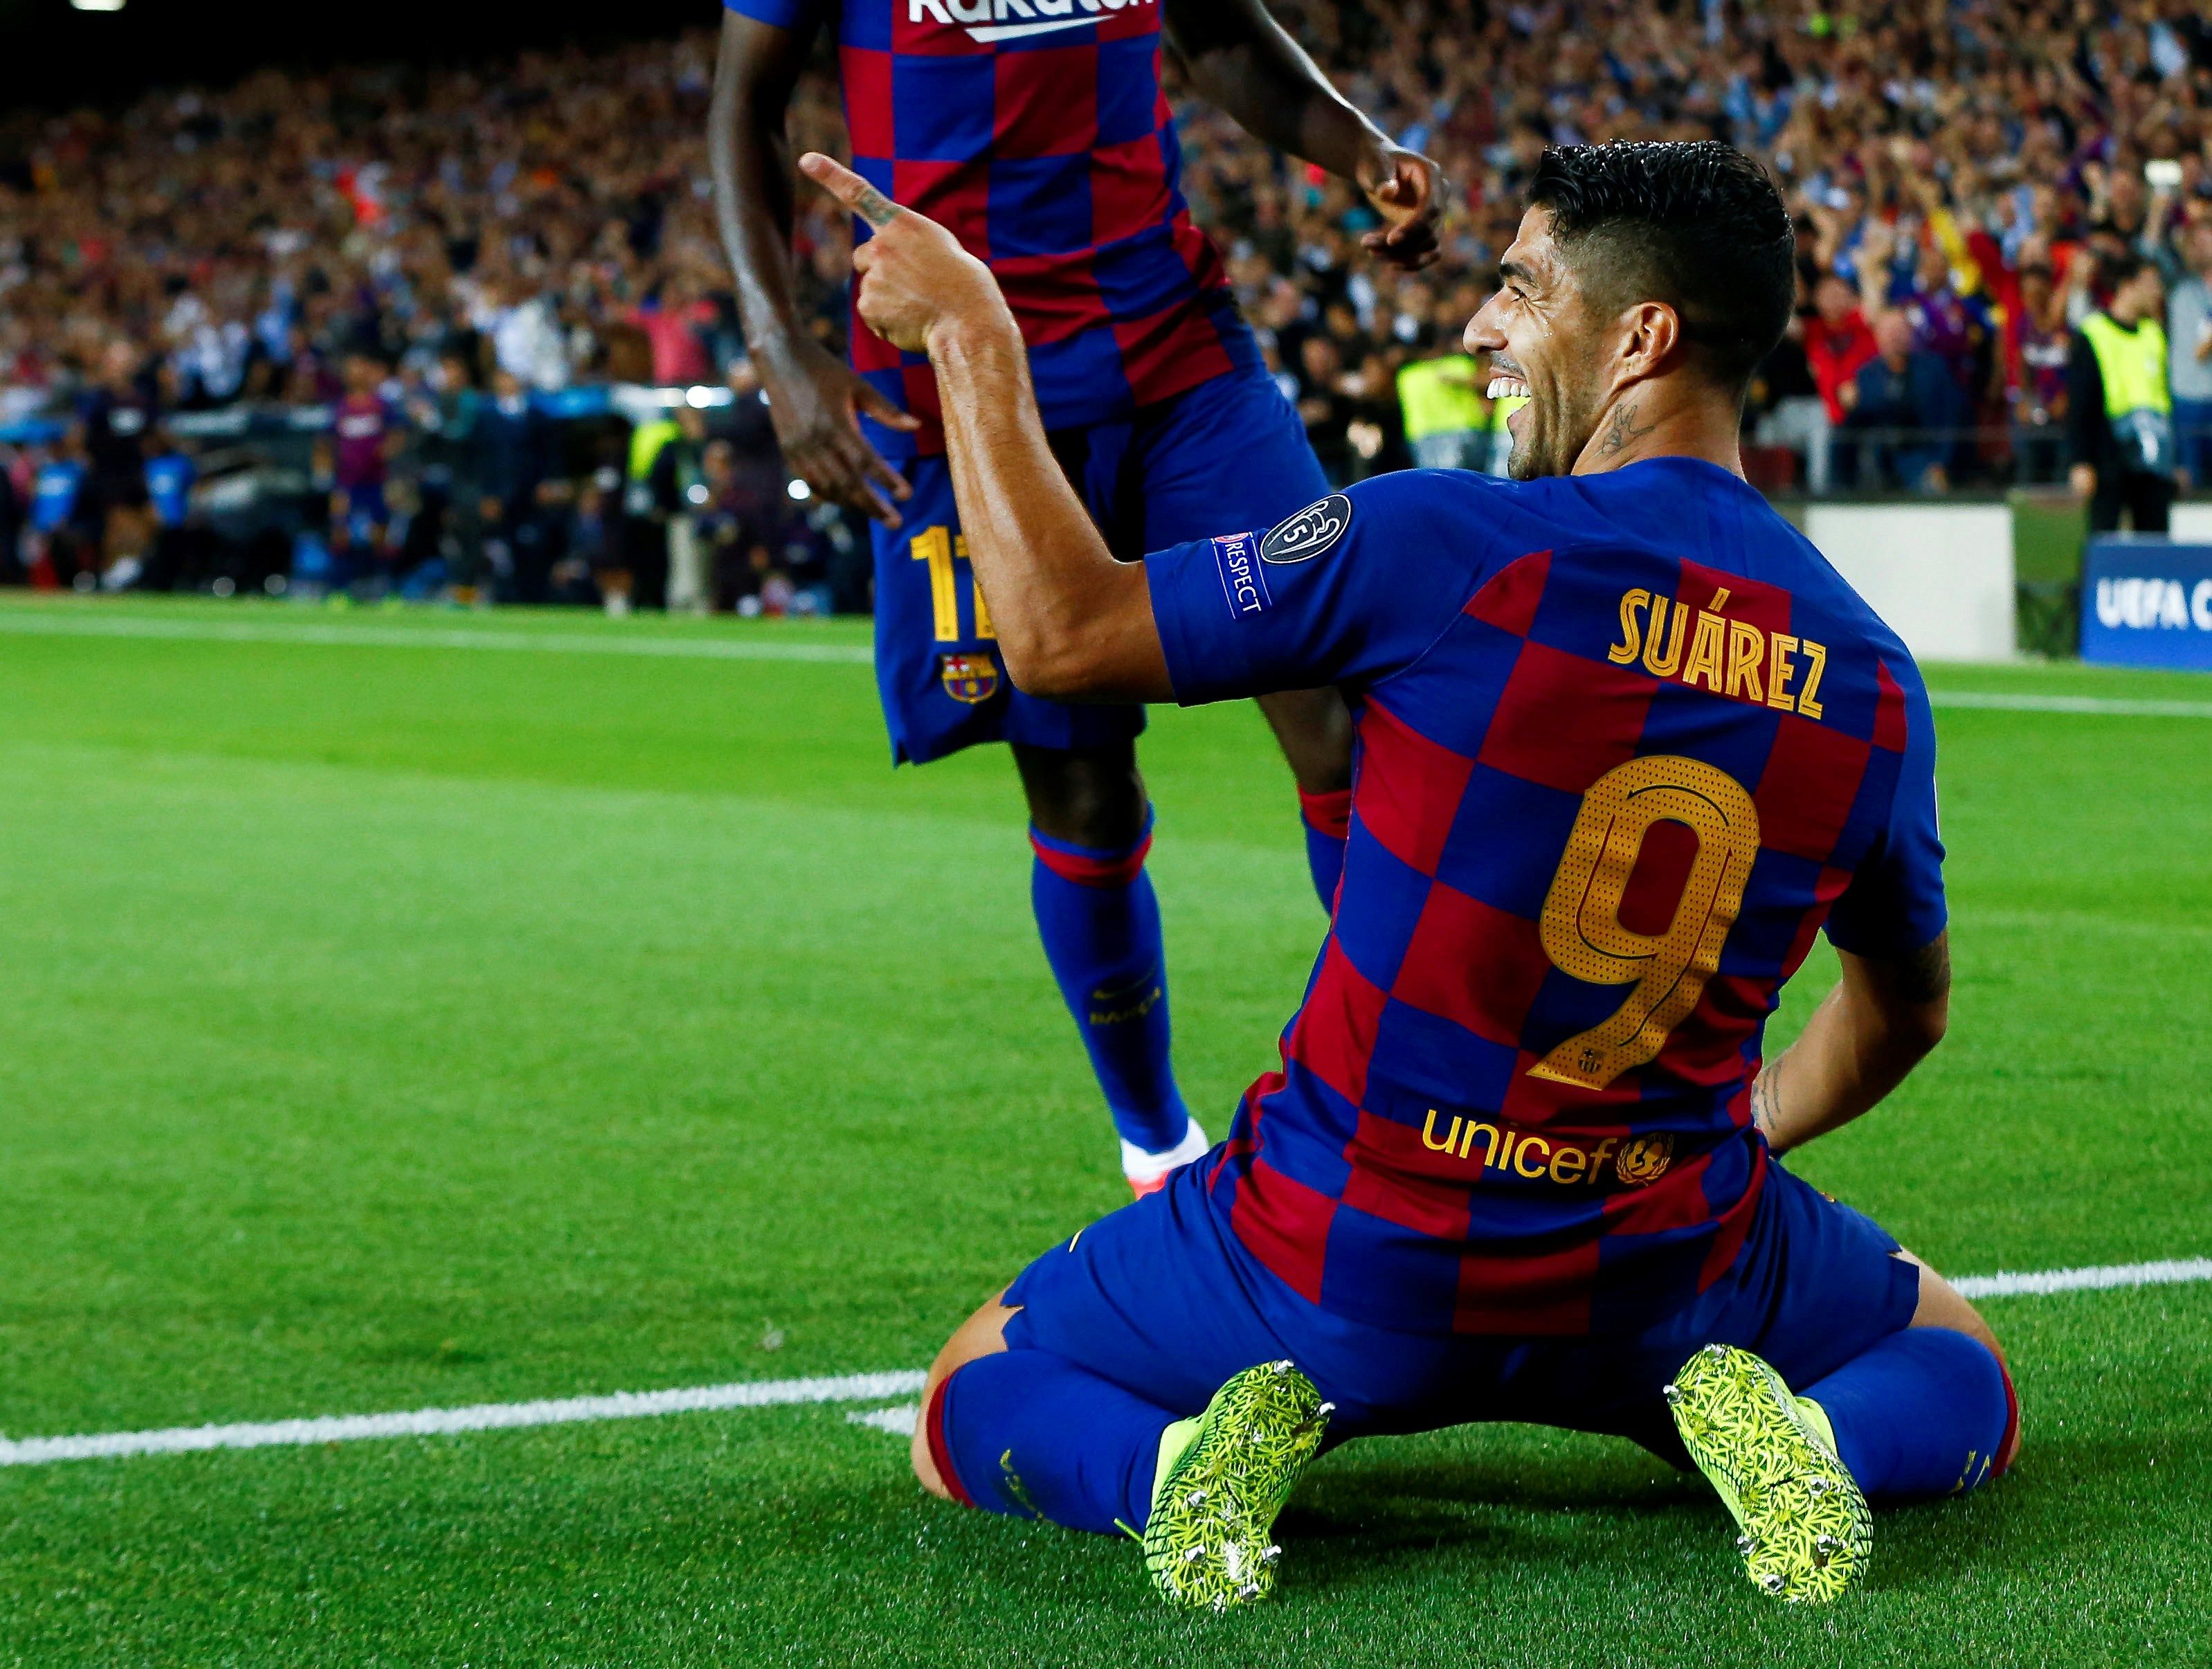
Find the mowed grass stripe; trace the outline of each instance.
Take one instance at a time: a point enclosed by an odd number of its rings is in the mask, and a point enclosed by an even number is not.
[[[106,614],[77,608],[0,607],[0,632],[25,636],[284,644],[318,647],[461,649],[692,660],[789,661],[872,666],[873,651],[861,644],[777,641],[760,637],[681,637],[623,631],[489,630],[480,628],[405,626],[299,620],[167,619],[136,614]],[[2212,701],[1937,689],[1929,697],[1938,708],[2111,716],[2212,719]]]
[[[498,631],[465,628],[397,628],[323,622],[248,620],[232,622],[0,608],[0,631],[25,636],[289,644],[323,647],[462,649],[725,661],[775,661],[872,666],[872,651],[862,645],[824,643],[780,642],[755,637],[702,637],[548,631]]]
[[[2212,702],[2179,700],[2084,697],[2050,694],[1940,690],[1930,691],[1930,701],[1935,707],[2092,716],[2187,718],[2212,718]]]
[[[914,1395],[925,1383],[921,1370],[906,1370],[413,1410],[12,1441],[0,1438],[0,1467],[36,1466],[70,1461],[417,1437],[652,1417],[685,1413],[883,1400]],[[1968,1298],[2011,1297],[2212,1281],[2212,1258],[1962,1277],[1953,1283]],[[907,1407],[850,1419],[895,1434],[911,1434],[913,1410]]]

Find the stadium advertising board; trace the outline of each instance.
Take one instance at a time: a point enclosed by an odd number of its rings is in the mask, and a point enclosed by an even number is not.
[[[2087,661],[2212,671],[2212,544],[2176,544],[2160,539],[2115,538],[2093,540],[2085,560],[2081,654]]]

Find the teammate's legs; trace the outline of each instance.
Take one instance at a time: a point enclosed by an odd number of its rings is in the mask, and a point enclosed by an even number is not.
[[[1293,772],[1297,785],[1310,879],[1323,907],[1333,913],[1344,866],[1350,827],[1352,794],[1352,719],[1344,697],[1334,689],[1280,692],[1259,697],[1257,702]]]
[[[1158,899],[1145,863],[1151,843],[1152,813],[1132,740],[1095,749],[1054,748],[1017,742],[1012,748],[1031,814],[1033,909],[1047,959],[1084,1043],[1121,1142],[1124,1172],[1135,1187],[1155,1186],[1164,1172],[1206,1150],[1175,1081],[1164,934]]]
[[[1269,378],[1258,371],[1225,374],[1139,416],[1117,483],[1109,487],[1101,524],[1115,554],[1125,560],[1189,540],[1271,527],[1326,496],[1329,489],[1299,420]],[[1299,792],[1311,880],[1324,909],[1332,911],[1343,866],[1352,786],[1352,724],[1346,704],[1336,690],[1326,689],[1262,696],[1258,702],[1291,767]]]
[[[1145,722],[1141,707],[1076,706],[1033,698],[1011,686],[998,660],[997,643],[962,546],[949,470],[941,456],[907,463],[912,490],[902,529],[876,528],[876,660],[880,692],[896,759],[922,764],[987,741],[1011,743],[1030,807],[1033,905],[1046,957],[1085,1043],[1123,1144],[1124,1170],[1134,1184],[1147,1184],[1208,1145],[1182,1103],[1170,1065],[1170,1016],[1158,904],[1145,866],[1152,815],[1133,748]]]

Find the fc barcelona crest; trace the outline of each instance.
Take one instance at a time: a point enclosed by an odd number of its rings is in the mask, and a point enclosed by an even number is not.
[[[990,699],[1000,687],[1000,675],[994,656],[988,652],[946,654],[940,657],[940,675],[945,691],[955,700],[969,704],[979,704]]]

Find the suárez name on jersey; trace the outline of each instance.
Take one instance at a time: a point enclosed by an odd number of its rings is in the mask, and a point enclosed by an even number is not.
[[[1731,698],[1792,712],[1818,722],[1825,713],[1819,692],[1829,655],[1825,644],[1726,617],[1723,612],[1729,594],[1723,587],[1703,609],[1639,588],[1625,591],[1620,599],[1620,641],[1608,648],[1608,660],[1624,667],[1638,661],[1652,675]]]
[[[969,26],[964,32],[982,45],[1084,26],[1104,13],[1116,12],[1141,5],[1157,5],[1158,0],[908,0],[910,24],[933,21],[945,27]]]

